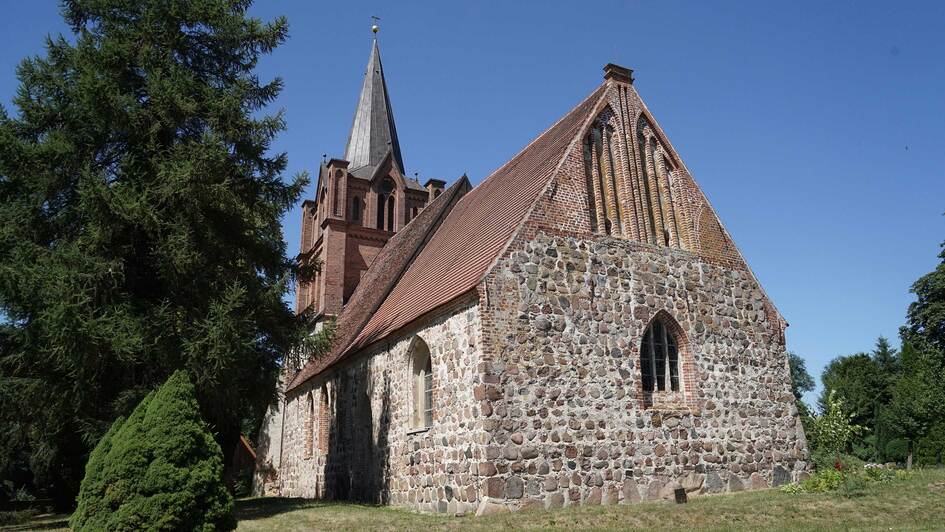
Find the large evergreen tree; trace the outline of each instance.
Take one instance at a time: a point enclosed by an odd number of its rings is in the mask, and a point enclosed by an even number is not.
[[[293,268],[282,238],[280,219],[297,200],[307,180],[304,174],[284,183],[285,154],[270,154],[271,141],[284,126],[282,114],[267,116],[261,112],[280,92],[281,80],[261,82],[253,72],[259,59],[287,38],[286,19],[266,23],[248,16],[249,0],[65,0],[61,7],[75,38],[48,38],[45,55],[24,60],[17,70],[20,85],[14,99],[15,114],[0,109],[0,419],[4,456],[26,451],[37,483],[50,486],[62,500],[74,495],[87,453],[117,416],[122,415],[175,370],[184,367],[193,375],[203,412],[225,449],[237,441],[240,416],[260,416],[273,390],[279,357],[297,340],[298,324],[283,301]]]

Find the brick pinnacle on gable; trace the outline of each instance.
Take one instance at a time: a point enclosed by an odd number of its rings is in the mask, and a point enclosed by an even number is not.
[[[609,63],[603,67],[604,73],[604,79],[607,80],[613,79],[615,81],[632,84],[634,80],[632,75],[633,71],[634,70],[611,63]]]

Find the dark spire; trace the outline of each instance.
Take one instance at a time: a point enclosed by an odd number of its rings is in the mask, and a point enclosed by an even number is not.
[[[388,153],[392,150],[393,159],[402,174],[405,172],[382,66],[376,37],[373,44],[355,114],[345,151],[345,158],[349,163],[352,170],[367,166],[377,166]]]

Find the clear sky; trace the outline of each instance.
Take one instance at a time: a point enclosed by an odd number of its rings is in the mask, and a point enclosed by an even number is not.
[[[264,18],[287,14],[292,38],[259,66],[262,77],[281,76],[287,87],[275,106],[286,110],[289,127],[275,147],[288,152],[291,171],[316,170],[323,154],[342,156],[371,42],[370,15],[381,17],[381,51],[407,172],[452,181],[465,171],[476,184],[597,87],[603,65],[611,61],[635,69],[636,87],[707,195],[774,302],[789,322],[788,347],[803,356],[815,378],[833,357],[870,349],[880,334],[898,344],[897,329],[903,323],[911,282],[934,267],[945,223],[945,2],[836,1],[832,2],[710,2],[650,1],[596,2],[313,2],[301,1],[259,2],[252,12]],[[7,107],[16,87],[14,67],[22,57],[42,52],[44,35],[66,31],[53,0],[22,2],[0,1],[0,101]],[[300,210],[296,209],[284,221],[290,254],[298,250]]]

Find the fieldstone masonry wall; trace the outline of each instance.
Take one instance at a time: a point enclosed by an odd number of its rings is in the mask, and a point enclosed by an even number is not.
[[[478,377],[480,358],[479,314],[475,299],[451,306],[388,344],[375,346],[290,393],[286,400],[285,438],[279,475],[280,493],[284,496],[355,500],[412,507],[424,511],[459,513],[475,510],[479,497],[479,482],[473,467],[482,457],[481,444],[485,438],[473,389]],[[431,352],[433,375],[433,425],[428,429],[412,430],[409,423],[412,404],[410,354],[416,337],[426,342]],[[305,457],[307,395],[311,393],[317,406],[323,393],[327,393],[330,426],[326,451],[323,442],[315,442],[313,457]],[[316,438],[325,433],[316,427],[312,432]]]
[[[579,238],[538,232],[534,239],[520,243],[491,271],[483,286],[484,345],[484,373],[477,397],[490,437],[477,471],[484,476],[484,495],[513,507],[553,507],[577,504],[612,504],[671,497],[674,488],[683,487],[692,495],[781,485],[807,473],[806,443],[794,402],[780,324],[771,322],[762,291],[749,273],[708,263],[692,253],[606,237]],[[682,361],[683,398],[653,405],[643,399],[638,353],[645,329],[657,312],[672,318],[679,326]]]

